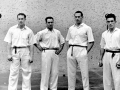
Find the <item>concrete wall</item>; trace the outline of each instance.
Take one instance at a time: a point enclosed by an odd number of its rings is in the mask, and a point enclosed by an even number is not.
[[[8,29],[13,25],[17,23],[16,19],[16,15],[20,12],[22,12],[26,14],[27,15],[27,19],[26,24],[33,30],[34,34],[40,30],[44,29],[45,27],[45,23],[44,18],[47,16],[53,16],[55,20],[55,28],[59,29],[65,38],[67,33],[68,27],[74,24],[74,19],[73,15],[76,10],[81,10],[84,14],[84,22],[90,26],[92,27],[95,39],[95,44],[93,48],[89,54],[89,63],[90,69],[99,69],[97,65],[99,56],[99,49],[100,49],[99,45],[101,33],[106,29],[105,20],[104,15],[107,13],[112,13],[116,14],[117,18],[117,27],[120,27],[120,1],[118,0],[0,0],[0,13],[2,14],[2,18],[0,20],[0,72],[8,72],[10,63],[7,60],[7,49],[6,47],[7,45],[3,40],[6,34]],[[40,53],[35,47],[35,53],[34,57],[33,70],[35,71],[39,71],[40,69],[41,60],[40,57]],[[66,47],[65,47],[60,56],[60,72],[65,73],[66,73]]]

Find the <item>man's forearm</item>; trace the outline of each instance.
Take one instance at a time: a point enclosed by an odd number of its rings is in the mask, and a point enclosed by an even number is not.
[[[33,57],[33,53],[34,49],[32,44],[29,48],[30,52],[30,57],[32,58]]]
[[[89,42],[87,48],[87,52],[89,52],[92,48],[94,44],[94,42]]]
[[[42,47],[40,45],[36,44],[33,45],[35,46],[41,51],[42,51]]]
[[[11,48],[12,50],[11,45],[9,42],[7,47],[8,55],[12,55],[11,52]]]
[[[100,60],[102,60],[105,52],[105,49],[101,48],[100,53]]]
[[[60,50],[59,48],[60,52],[63,50],[64,44],[64,43],[60,45]]]

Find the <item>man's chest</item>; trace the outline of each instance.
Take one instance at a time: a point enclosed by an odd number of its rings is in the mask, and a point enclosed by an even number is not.
[[[26,30],[16,30],[15,32],[15,29],[12,33],[12,38],[15,39],[19,39],[24,38],[25,39],[29,38],[29,32]]]
[[[48,33],[44,33],[43,36],[43,40],[47,40],[48,41],[53,40],[57,40],[58,38],[58,34],[54,32],[46,32]]]
[[[105,35],[105,41],[108,42],[112,42],[110,43],[115,42],[116,42],[120,41],[120,32],[116,32],[118,31],[111,33],[110,32],[105,34],[104,37]]]
[[[85,28],[81,28],[77,29],[78,28],[72,28],[71,30],[70,28],[70,33],[72,37],[80,36],[79,37],[87,36],[87,30]]]

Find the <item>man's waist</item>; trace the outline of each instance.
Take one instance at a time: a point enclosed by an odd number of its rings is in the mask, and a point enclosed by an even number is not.
[[[74,44],[69,44],[69,48],[70,46],[75,47],[73,46],[80,47],[88,47],[86,46]]]
[[[12,47],[13,49],[18,48],[27,48],[29,46],[14,46]]]
[[[42,49],[44,50],[58,50],[60,48],[49,48],[45,47],[45,48]]]
[[[115,53],[120,53],[120,49],[113,50],[107,49],[105,49],[106,52]]]

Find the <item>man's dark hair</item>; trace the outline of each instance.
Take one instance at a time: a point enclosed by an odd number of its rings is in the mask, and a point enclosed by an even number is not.
[[[45,18],[45,20],[47,24],[47,19],[53,19],[54,22],[54,18],[50,16]]]
[[[23,15],[26,20],[26,15],[24,13],[20,13],[17,15],[17,19],[19,15]]]
[[[106,20],[109,18],[114,18],[115,22],[116,21],[116,17],[115,14],[109,13],[111,14],[106,14],[105,16]]]
[[[76,13],[80,13],[83,18],[83,14],[82,11],[77,11],[74,13],[74,17]]]

